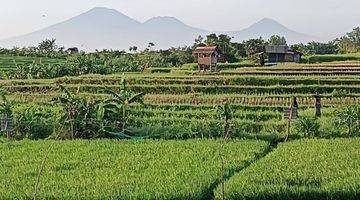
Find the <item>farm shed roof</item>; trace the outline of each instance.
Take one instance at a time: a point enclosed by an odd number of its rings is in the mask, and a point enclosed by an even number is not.
[[[289,46],[283,45],[267,45],[269,46],[265,46],[265,52],[268,53],[288,53],[289,48],[287,47]]]
[[[216,46],[206,46],[204,47],[198,47],[194,50],[193,54],[208,53],[210,53],[219,52],[219,48]]]

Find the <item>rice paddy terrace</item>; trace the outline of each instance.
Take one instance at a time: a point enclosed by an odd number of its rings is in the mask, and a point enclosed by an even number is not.
[[[63,63],[66,61],[62,59],[57,59],[41,57],[37,57],[19,56],[14,56],[0,55],[0,70],[2,73],[10,71],[11,69],[15,69],[16,67],[24,65],[37,64],[51,65]]]
[[[234,111],[235,136],[241,137],[245,136],[274,133],[281,135],[285,129],[286,124],[282,118],[284,108],[289,106],[293,97],[297,97],[299,105],[301,110],[313,109],[315,102],[313,95],[318,92],[322,95],[322,102],[325,109],[338,106],[343,105],[360,105],[360,62],[351,62],[339,62],[319,64],[304,64],[282,65],[267,67],[244,67],[236,68],[223,66],[221,71],[217,73],[199,73],[193,70],[193,66],[187,66],[180,68],[172,68],[165,73],[131,73],[108,75],[86,75],[78,77],[65,77],[54,79],[1,80],[0,83],[10,94],[9,98],[19,103],[38,103],[51,106],[56,104],[56,99],[60,96],[59,85],[62,85],[89,99],[99,99],[107,97],[103,90],[105,86],[115,91],[119,89],[119,84],[122,78],[126,79],[127,87],[132,91],[145,93],[145,106],[133,106],[130,119],[133,124],[147,134],[160,131],[169,133],[165,135],[153,137],[178,138],[188,138],[210,136],[216,136],[219,120],[214,106],[227,102],[233,105]],[[184,131],[174,131],[182,128]]]
[[[360,62],[332,62],[334,63],[281,65],[269,67],[236,67],[236,65],[222,65],[222,71],[215,73],[197,73],[192,65],[187,65],[180,68],[168,68],[150,69],[143,73],[130,73],[107,75],[88,75],[48,79],[0,80],[0,84],[8,93],[7,97],[15,102],[14,118],[33,106],[46,113],[48,118],[46,123],[57,123],[56,116],[60,116],[63,110],[57,99],[63,94],[59,88],[60,84],[89,100],[100,100],[107,97],[105,88],[116,91],[120,90],[121,79],[125,78],[127,87],[134,92],[145,93],[145,105],[132,105],[129,110],[129,123],[134,131],[132,134],[160,140],[126,141],[110,140],[90,140],[60,141],[51,140],[29,141],[8,141],[0,139],[0,191],[0,199],[30,199],[36,196],[41,199],[221,199],[229,199],[359,199],[359,138],[315,139],[302,139],[274,145],[274,141],[285,134],[287,124],[283,117],[283,109],[291,104],[293,97],[297,97],[301,115],[314,112],[315,100],[313,96],[317,92],[321,94],[323,106],[323,120],[335,108],[345,105],[360,105]],[[218,138],[222,136],[224,124],[214,106],[229,102],[234,112],[231,131],[232,139],[225,144],[220,140],[191,138]],[[21,59],[26,64],[37,62],[34,58],[14,57],[12,62],[9,58],[1,60],[0,71],[5,73],[9,72],[9,63],[19,63]],[[224,160],[225,189],[223,195],[221,184],[221,166],[219,150],[224,145]],[[34,194],[34,188],[40,175],[41,179],[38,190]],[[63,61],[48,59],[49,64]],[[44,162],[43,174],[39,171]],[[169,141],[161,139],[179,139]]]

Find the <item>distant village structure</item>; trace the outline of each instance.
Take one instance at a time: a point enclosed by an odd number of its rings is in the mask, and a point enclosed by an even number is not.
[[[288,62],[293,62],[300,63],[301,61],[302,53],[295,51],[291,50],[287,45],[267,45],[269,46],[265,46],[265,51],[260,53],[260,61],[261,65],[264,65],[265,64],[265,60],[264,56],[266,55],[268,58],[268,63],[266,64],[272,64]]]
[[[206,46],[202,47],[198,47],[194,50],[193,55],[197,58],[198,64],[198,71],[201,72],[206,72],[208,69],[211,73],[213,71],[217,71],[217,64],[221,58],[221,53],[220,49],[216,46]]]
[[[74,48],[68,48],[67,51],[69,54],[78,54],[79,53],[79,49],[76,47],[72,47]]]

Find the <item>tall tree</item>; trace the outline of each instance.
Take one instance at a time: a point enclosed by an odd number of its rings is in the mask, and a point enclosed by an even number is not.
[[[335,42],[339,48],[340,52],[343,53],[349,53],[360,52],[360,27],[356,27],[358,28],[354,28],[352,32],[346,34],[346,36],[344,36],[335,40]]]
[[[244,42],[245,47],[246,51],[246,53],[250,58],[253,54],[258,53],[264,51],[264,46],[267,44],[261,37],[257,39],[250,39]]]
[[[43,41],[39,43],[38,48],[39,49],[41,53],[50,53],[56,51],[58,47],[56,43],[56,39],[47,39],[43,40]]]
[[[286,38],[282,36],[282,37],[278,35],[273,35],[273,37],[272,35],[268,41],[269,45],[287,45],[287,43]]]

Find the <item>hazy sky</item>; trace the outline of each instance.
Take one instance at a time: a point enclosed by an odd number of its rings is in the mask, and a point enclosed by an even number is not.
[[[4,38],[27,33],[67,19],[84,12],[94,7],[106,7],[113,8],[133,18],[142,22],[154,16],[173,16],[192,26],[209,30],[240,30],[265,17],[271,18],[276,20],[290,28],[300,32],[320,36],[331,36],[350,31],[355,26],[360,26],[360,0],[0,0],[0,38]]]

